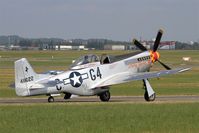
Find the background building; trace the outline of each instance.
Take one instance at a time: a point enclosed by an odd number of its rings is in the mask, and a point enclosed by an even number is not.
[[[104,50],[125,50],[125,45],[112,45],[108,44],[110,45],[104,45]]]

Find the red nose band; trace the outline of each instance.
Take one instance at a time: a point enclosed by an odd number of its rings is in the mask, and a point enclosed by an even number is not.
[[[157,61],[160,57],[160,54],[156,51],[157,52],[150,51],[151,61],[153,62]]]

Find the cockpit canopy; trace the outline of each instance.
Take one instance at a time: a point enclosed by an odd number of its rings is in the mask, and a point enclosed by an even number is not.
[[[71,65],[71,69],[72,68],[76,66],[82,65],[95,62],[99,62],[99,57],[97,55],[89,54],[90,55],[86,55],[82,56],[75,60],[75,62]]]
[[[102,54],[100,58],[96,55],[92,54],[82,56],[75,60],[74,63],[71,64],[70,69],[81,69],[95,65],[103,64],[107,64],[122,60],[126,59],[127,58],[131,57],[140,53],[142,52],[136,52],[134,53],[129,53],[122,55],[113,56],[105,54]],[[87,64],[89,65],[86,65]]]

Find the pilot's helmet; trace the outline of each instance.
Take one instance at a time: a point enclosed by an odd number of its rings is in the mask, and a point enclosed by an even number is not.
[[[84,59],[87,60],[88,60],[88,55],[85,55]]]

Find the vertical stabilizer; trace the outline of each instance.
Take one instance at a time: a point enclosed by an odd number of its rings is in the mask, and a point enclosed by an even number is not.
[[[21,59],[16,61],[15,64],[15,86],[16,94],[20,96],[28,96],[29,94],[29,89],[31,85],[33,85],[37,77],[37,75],[32,68],[28,62],[27,59],[23,58]]]

